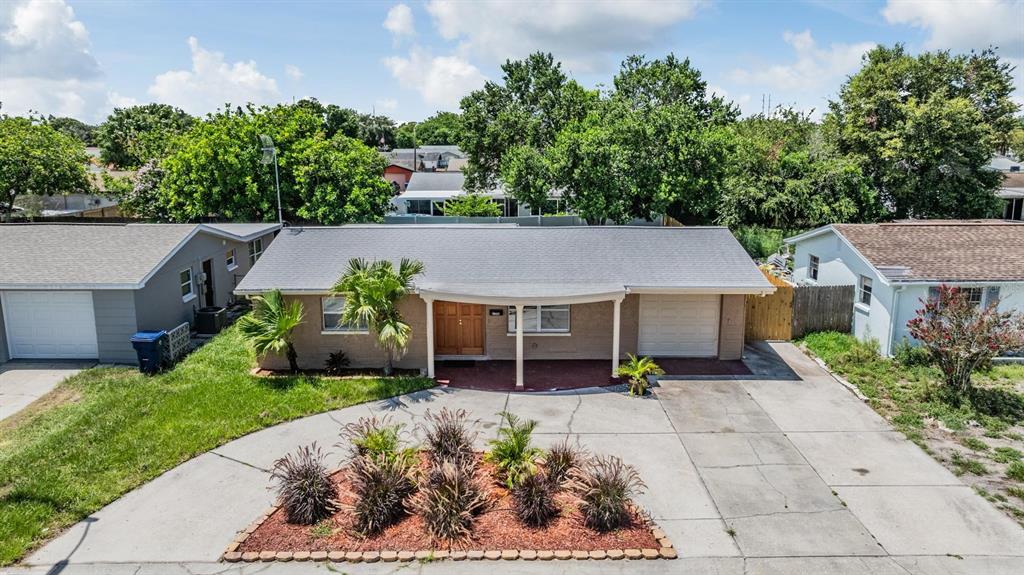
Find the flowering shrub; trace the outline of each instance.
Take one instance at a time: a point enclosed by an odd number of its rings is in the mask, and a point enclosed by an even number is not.
[[[955,287],[943,285],[939,288],[938,297],[923,301],[923,306],[908,323],[909,333],[929,351],[933,360],[942,372],[953,399],[958,402],[972,391],[971,376],[973,371],[999,354],[1024,347],[1024,316],[1015,312],[999,312],[994,304],[984,307],[972,303],[966,293]]]

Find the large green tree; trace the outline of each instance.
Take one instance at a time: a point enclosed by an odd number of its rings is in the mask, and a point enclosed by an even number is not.
[[[174,138],[187,130],[195,120],[184,111],[165,104],[152,103],[124,108],[117,108],[96,131],[96,143],[101,149],[101,159],[122,169],[135,169],[150,160],[162,158],[170,152],[170,143]]]
[[[837,154],[833,147],[822,137],[821,128],[806,115],[789,109],[780,108],[770,115],[760,114],[739,121],[735,126],[735,151],[729,162],[729,174],[725,180],[718,221],[731,227],[742,225],[758,225],[773,228],[808,228],[831,223],[871,221],[882,214],[882,208],[868,180],[863,174],[857,161]]]
[[[0,214],[5,222],[10,220],[16,198],[22,195],[50,195],[88,192],[92,187],[86,169],[88,157],[80,140],[59,132],[49,125],[28,118],[0,116]]]
[[[286,218],[308,220],[326,224],[349,222],[378,221],[387,210],[392,188],[381,178],[386,163],[373,149],[339,132],[327,138],[323,118],[307,105],[260,107],[250,105],[245,109],[227,109],[211,115],[175,140],[175,151],[161,162],[160,196],[171,219],[192,220],[213,214],[233,220],[266,221],[277,220],[277,204],[273,166],[261,164],[262,153],[259,136],[268,134],[274,141],[278,160],[282,207]]]
[[[597,91],[587,91],[575,81],[567,78],[561,67],[550,54],[534,53],[523,60],[507,62],[501,66],[503,74],[501,83],[487,82],[484,87],[465,97],[461,103],[462,129],[459,134],[458,145],[469,157],[466,173],[466,186],[468,190],[485,191],[491,189],[500,181],[503,160],[509,151],[520,146],[527,146],[542,154],[551,146],[561,129],[571,121],[583,119],[591,106],[598,98]],[[516,182],[505,182],[512,194],[518,197]]]
[[[86,146],[91,146],[95,145],[95,134],[98,126],[90,125],[71,117],[57,117],[50,115],[45,122],[58,131],[66,135],[71,136],[79,140]]]
[[[440,112],[420,122],[406,122],[398,126],[396,134],[396,147],[403,148],[411,148],[415,146],[432,145],[458,145],[461,128],[461,118],[459,114],[451,112]]]
[[[981,217],[992,214],[998,206],[992,192],[999,186],[999,175],[985,168],[992,154],[1006,142],[1015,125],[1014,115],[1019,108],[1012,100],[1012,67],[990,50],[962,55],[941,51],[910,55],[900,44],[891,47],[879,46],[864,56],[864,66],[841,87],[838,100],[831,102],[825,121],[826,131],[841,153],[855,158],[892,217],[958,218]]]

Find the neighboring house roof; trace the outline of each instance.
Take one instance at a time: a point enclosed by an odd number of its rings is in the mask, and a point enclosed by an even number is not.
[[[999,220],[923,220],[875,224],[836,224],[817,229],[785,240],[791,244],[831,231],[838,233],[885,279],[896,282],[968,282],[972,281],[1017,282],[1024,281],[1024,223]]]
[[[444,300],[444,294],[476,297],[481,304],[485,298],[524,299],[602,297],[631,291],[737,293],[767,293],[775,291],[727,228],[711,227],[668,228],[609,226],[547,228],[535,227],[378,225],[285,229],[235,290],[240,294],[260,293],[275,289],[295,293],[326,293],[343,274],[352,258],[398,262],[404,257],[423,261],[426,273],[415,281],[417,289]]]
[[[1003,188],[997,191],[996,195],[1000,198],[1005,199],[1013,199],[1024,198],[1024,187],[1016,187],[1014,188]]]
[[[987,167],[991,169],[1004,172],[1008,172],[1012,170],[1016,171],[1020,171],[1023,163],[1011,157],[997,154],[992,157]]]
[[[199,232],[240,241],[247,241],[278,229],[280,224],[7,224],[0,227],[0,289],[140,289],[163,264]]]

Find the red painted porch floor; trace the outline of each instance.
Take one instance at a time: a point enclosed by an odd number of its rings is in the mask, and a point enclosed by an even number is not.
[[[524,363],[524,381],[525,391],[549,391],[613,385],[621,382],[617,379],[610,377],[611,360],[529,360]],[[485,361],[438,361],[435,368],[435,376],[439,384],[458,388],[497,391],[515,391],[515,362],[510,360],[489,360]],[[724,376],[747,375],[752,373],[742,361],[721,361],[713,359],[689,358],[655,358],[656,363],[664,369],[668,375],[703,376]]]

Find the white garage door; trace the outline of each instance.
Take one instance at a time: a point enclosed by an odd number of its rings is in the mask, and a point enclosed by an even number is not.
[[[718,356],[720,295],[640,295],[639,354],[652,356],[701,357]]]
[[[90,292],[44,291],[9,291],[3,293],[3,312],[11,358],[31,358],[38,359],[61,358],[96,358],[98,354],[97,337],[92,296]]]

